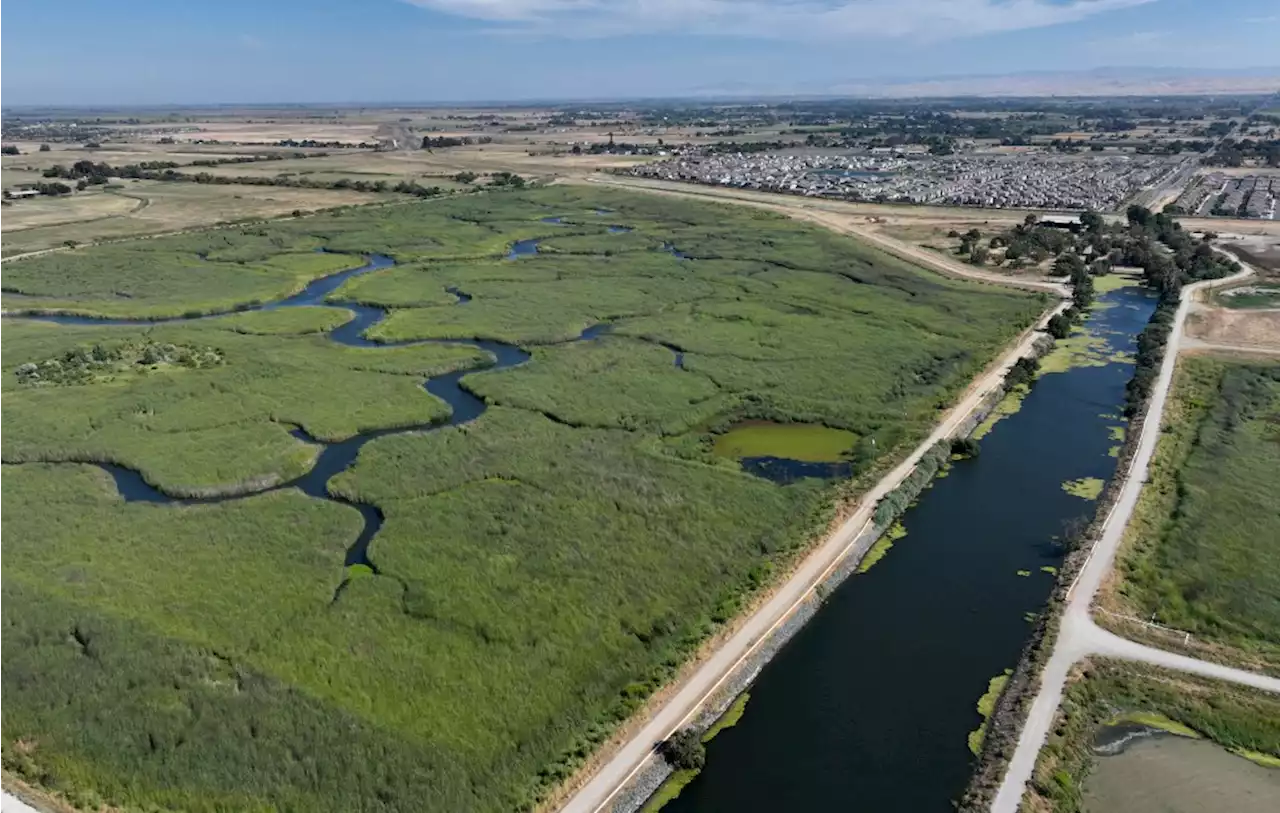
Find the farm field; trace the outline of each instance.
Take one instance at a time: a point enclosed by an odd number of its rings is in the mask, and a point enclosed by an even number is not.
[[[1250,813],[1269,810],[1280,785],[1280,701],[1273,694],[1131,663],[1096,658],[1081,664],[1067,687],[1054,727],[1038,758],[1035,773],[1023,801],[1024,808],[1052,813],[1117,813],[1167,811],[1190,813],[1218,805]]]
[[[1199,656],[1277,673],[1280,667],[1280,555],[1269,541],[1280,537],[1280,509],[1273,496],[1280,483],[1280,451],[1276,426],[1280,410],[1280,365],[1234,361],[1195,355],[1180,360],[1165,426],[1148,480],[1126,533],[1111,583],[1103,587],[1099,623],[1170,649],[1187,645]],[[1164,633],[1118,618],[1115,614],[1151,620],[1180,632]],[[1192,635],[1185,643],[1182,630]]]
[[[770,213],[612,190],[557,187],[374,207],[48,254],[5,263],[5,306],[135,319],[217,312],[216,318],[123,326],[5,321],[3,493],[12,520],[5,562],[5,769],[88,807],[335,810],[503,810],[531,808],[676,671],[693,650],[826,527],[843,484],[809,479],[785,486],[749,474],[715,451],[716,434],[744,421],[801,422],[837,431],[841,446],[862,448],[855,475],[889,463],[922,437],[977,372],[1046,308],[1043,298],[935,276],[853,240]],[[380,521],[361,564],[349,552],[370,512],[293,488],[262,490],[310,471],[321,446],[368,439],[351,466],[327,481],[327,494],[375,509]],[[389,255],[397,264],[349,278],[319,305],[256,311],[322,276],[360,264],[360,254]],[[323,334],[372,306],[387,310],[365,338],[445,341],[390,347]],[[119,463],[167,495],[211,498],[182,504],[122,492],[97,462]],[[460,403],[422,390],[461,370],[460,391],[483,399],[470,422],[441,426]],[[508,260],[513,242],[539,239],[535,252]],[[529,360],[485,370],[518,346]]]
[[[400,196],[368,194],[336,190],[199,184],[141,180],[124,184],[121,189],[79,193],[70,198],[21,200],[4,207],[4,254],[8,256],[64,246],[65,242],[87,243],[202,227],[227,221],[281,216],[296,210],[308,211],[395,199]],[[57,220],[53,224],[41,225],[41,221]],[[63,205],[69,216],[61,215]]]

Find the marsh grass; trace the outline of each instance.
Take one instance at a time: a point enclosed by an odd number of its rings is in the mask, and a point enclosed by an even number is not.
[[[1270,541],[1280,538],[1280,503],[1274,498],[1280,479],[1280,364],[1248,364],[1195,356],[1181,360],[1156,456],[1118,559],[1119,580],[1116,595],[1124,612],[1192,633],[1193,638],[1232,647],[1237,659],[1280,669],[1280,552]]]
[[[377,572],[344,569],[345,551],[363,524],[355,509],[286,492],[215,505],[178,507],[122,502],[101,470],[72,466],[7,466],[2,486],[16,543],[5,548],[5,651],[6,749],[19,738],[41,743],[22,775],[94,790],[115,807],[345,811],[367,807],[484,811],[530,809],[675,673],[705,637],[734,616],[831,521],[833,495],[863,488],[926,432],[972,376],[1045,308],[1043,299],[935,277],[851,240],[768,213],[646,195],[558,187],[344,212],[22,260],[6,266],[6,284],[66,310],[127,316],[228,309],[280,295],[351,259],[313,250],[391,254],[403,265],[350,283],[349,296],[396,307],[375,332],[380,338],[493,337],[535,348],[525,367],[466,375],[463,384],[496,405],[466,426],[377,438],[328,486],[337,495],[376,506],[386,521],[368,550]],[[306,469],[317,448],[290,435],[295,426],[328,441],[369,429],[439,423],[448,407],[421,389],[430,374],[488,366],[489,354],[462,345],[344,348],[320,336],[343,314],[308,308],[142,328],[5,323],[5,462],[86,459],[123,462],[168,492],[290,477]],[[711,434],[746,419],[819,424],[876,442],[847,485],[772,484],[710,454]],[[19,365],[101,340],[163,341],[217,347],[225,361],[218,367],[79,388],[18,388],[13,374]],[[605,236],[603,220],[552,226],[540,218],[599,208],[636,231]],[[502,259],[513,240],[543,238],[549,251],[514,263]],[[549,346],[602,321],[614,324],[611,336],[575,345]],[[913,485],[919,488],[951,452],[939,446]],[[674,243],[691,261],[650,249],[652,241]],[[92,630],[86,646],[74,644],[76,627]],[[449,286],[474,297],[459,306]]]

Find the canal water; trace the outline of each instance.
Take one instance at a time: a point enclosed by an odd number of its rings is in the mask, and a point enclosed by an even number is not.
[[[1056,566],[1062,558],[1055,541],[1068,521],[1093,515],[1094,503],[1064,491],[1063,482],[1083,478],[1110,479],[1118,462],[1110,454],[1133,362],[1100,360],[1134,352],[1137,337],[1155,308],[1155,298],[1142,289],[1125,288],[1102,295],[1086,326],[1107,344],[1095,354],[1096,364],[1042,375],[1017,413],[1000,421],[983,441],[980,456],[956,463],[901,519],[907,533],[870,571],[849,578],[755,679],[744,718],[708,744],[706,768],[663,811],[667,813],[719,813],[747,811],[826,811],[949,813],[965,787],[974,763],[966,738],[982,722],[975,705],[993,677],[1014,666],[1033,624],[1026,614],[1042,611],[1055,577],[1040,568]]]

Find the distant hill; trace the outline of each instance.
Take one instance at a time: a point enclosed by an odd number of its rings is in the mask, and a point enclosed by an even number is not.
[[[939,77],[893,77],[853,79],[820,87],[773,88],[749,87],[744,83],[703,89],[692,95],[703,97],[759,96],[766,95],[865,97],[878,98],[981,96],[1129,96],[1270,93],[1280,91],[1280,66],[1225,70],[1162,68],[1099,68],[1085,71],[1037,72]]]

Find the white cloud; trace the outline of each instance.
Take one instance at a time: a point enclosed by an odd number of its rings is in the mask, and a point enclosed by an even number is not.
[[[712,35],[797,40],[902,37],[944,39],[1050,26],[1077,21],[1114,10],[1146,4],[1157,0],[405,0],[414,5],[495,24],[495,30],[575,37],[597,37],[655,33]]]

